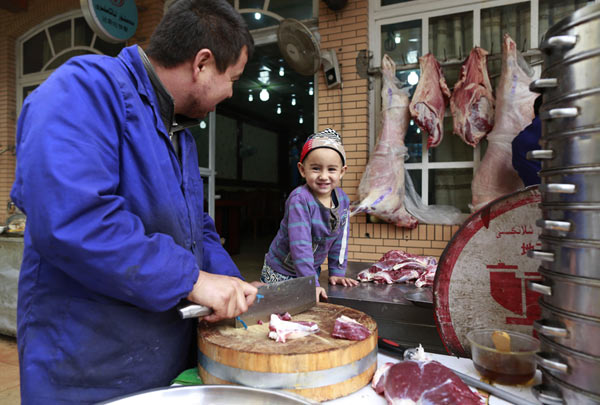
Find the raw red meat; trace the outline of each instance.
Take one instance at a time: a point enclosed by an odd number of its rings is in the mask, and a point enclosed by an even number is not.
[[[269,326],[270,331],[268,335],[269,338],[276,340],[276,342],[286,342],[286,340],[299,338],[319,331],[318,325],[313,322],[308,322],[302,321],[294,322],[282,319],[282,317],[276,314],[271,314]]]
[[[404,161],[407,151],[404,141],[409,121],[408,103],[408,93],[400,89],[396,83],[395,64],[389,56],[385,55],[382,61],[383,84],[382,97],[383,125],[379,139],[366,167],[358,188],[360,202],[352,205],[352,215],[360,212],[364,212],[372,214],[399,227],[413,228],[417,226],[417,220],[407,212],[404,206],[405,189],[404,184]]]
[[[407,360],[395,364],[387,363],[376,372],[372,381],[372,387],[377,393],[384,396],[389,404],[410,403],[426,405],[431,404],[439,405],[444,404],[479,405],[484,403],[484,399],[474,392],[457,376],[448,368],[436,361],[415,361]]]
[[[372,281],[376,283],[385,283],[389,284],[406,282],[414,280],[417,287],[432,285],[437,267],[437,260],[433,257],[410,254],[400,250],[390,250],[378,261],[369,268],[358,273],[357,278],[361,281],[365,282]]]
[[[442,72],[440,65],[431,52],[419,58],[421,76],[409,107],[411,115],[419,127],[428,133],[428,140],[427,144],[428,148],[435,147],[442,141],[443,135],[443,123],[446,106],[451,95]]]
[[[363,340],[370,336],[371,332],[363,325],[353,319],[343,315],[336,319],[333,331],[331,335],[336,338],[358,341]]]
[[[534,103],[538,94],[529,91],[529,85],[533,80],[534,73],[517,49],[516,44],[509,35],[505,33],[502,50],[502,70],[498,86],[496,90],[496,114],[494,127],[487,137],[488,145],[485,155],[475,174],[472,184],[472,209],[476,210],[495,199],[524,187],[522,180],[512,166],[512,140],[534,119]]]
[[[450,103],[453,119],[453,132],[458,135],[468,144],[474,147],[492,128],[494,124],[494,98],[492,94],[492,89],[487,70],[487,51],[479,47],[474,47],[461,69],[459,80],[455,85],[450,99]]]

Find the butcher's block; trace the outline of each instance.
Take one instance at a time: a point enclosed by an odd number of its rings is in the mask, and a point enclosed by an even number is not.
[[[247,329],[222,324],[200,325],[198,329],[198,367],[200,376],[205,384],[236,384],[269,389],[283,389],[317,401],[330,400],[347,395],[358,390],[370,382],[377,366],[377,325],[371,317],[358,310],[334,304],[319,303],[310,309],[292,317],[292,321],[303,321],[316,322],[319,327],[318,333],[280,343],[268,338],[269,326],[267,322],[261,325],[248,325]],[[369,329],[372,334],[361,342],[335,338],[331,336],[336,318],[343,315],[352,318]]]

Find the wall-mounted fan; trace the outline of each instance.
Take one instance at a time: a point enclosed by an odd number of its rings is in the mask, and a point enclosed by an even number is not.
[[[321,51],[317,39],[314,35],[304,24],[297,20],[289,18],[281,21],[278,31],[278,45],[281,53],[288,64],[297,72],[302,75],[309,76],[314,75],[323,64],[326,81],[328,88],[338,87],[341,83],[340,72],[336,54],[334,49]]]

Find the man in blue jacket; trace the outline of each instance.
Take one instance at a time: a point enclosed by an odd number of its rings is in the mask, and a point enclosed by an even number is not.
[[[92,403],[154,387],[165,386],[193,362],[195,320],[180,320],[175,307],[184,299],[211,307],[215,311],[204,319],[212,321],[238,316],[254,302],[257,288],[241,280],[240,273],[221,245],[213,222],[203,210],[203,189],[193,137],[185,127],[190,118],[202,118],[224,99],[232,96],[232,84],[240,77],[255,45],[243,19],[225,0],[179,0],[172,5],[152,35],[147,53],[136,46],[127,47],[115,58],[94,55],[73,58],[58,69],[26,99],[18,121],[16,179],[10,196],[27,215],[24,254],[18,290],[18,339],[22,404],[77,404]]]

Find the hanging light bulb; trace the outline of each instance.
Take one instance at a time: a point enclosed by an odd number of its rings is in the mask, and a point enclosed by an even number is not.
[[[299,117],[298,123],[299,121],[299,124],[303,124],[304,120],[303,121],[303,117],[301,114]]]
[[[400,44],[401,42],[401,37],[399,33],[396,33],[394,38],[394,42],[397,44]]]
[[[248,101],[251,102],[253,101],[253,97],[252,90],[249,90]]]
[[[277,104],[276,114],[277,113],[279,116],[282,113],[281,104]]]
[[[265,101],[269,100],[270,95],[267,89],[263,88],[259,94],[259,97],[261,101],[265,102]]]
[[[291,103],[292,106],[295,106],[296,105],[296,101],[295,94],[292,94]]]
[[[262,16],[261,13],[257,12],[254,15],[255,20],[260,20]]]
[[[285,71],[283,66],[282,65],[279,69],[279,76],[283,77],[285,75]]]
[[[421,132],[420,128],[417,128],[416,133],[418,134],[422,133]]]
[[[207,126],[206,122],[203,120],[202,120],[199,125],[201,129],[205,129]]]
[[[312,96],[314,94],[314,90],[313,86],[310,86],[308,92],[308,94]]]
[[[413,71],[408,76],[407,80],[410,85],[416,85],[418,82],[419,81],[419,77],[417,73]]]

